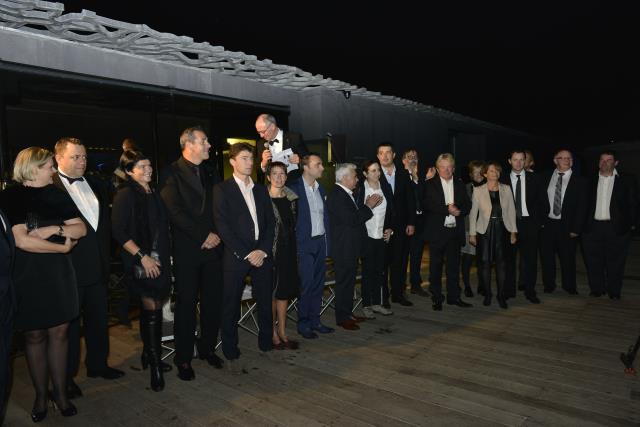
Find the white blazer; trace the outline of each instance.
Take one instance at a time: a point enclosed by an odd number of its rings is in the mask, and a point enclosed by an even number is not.
[[[485,233],[491,216],[492,206],[488,188],[486,183],[480,186],[475,187],[472,196],[472,207],[469,216],[469,234],[472,236]],[[511,188],[507,185],[499,183],[499,195],[503,221],[505,228],[510,232],[517,232],[516,219],[516,212],[514,200]]]

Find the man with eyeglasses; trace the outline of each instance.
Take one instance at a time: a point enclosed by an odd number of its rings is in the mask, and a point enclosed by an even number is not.
[[[259,183],[265,183],[266,178],[265,173],[268,164],[275,155],[290,148],[294,154],[288,159],[291,164],[299,165],[301,157],[310,154],[300,134],[292,132],[285,132],[278,127],[275,118],[269,114],[260,114],[256,120],[255,125],[256,130],[260,137],[257,147],[258,155],[260,159],[260,165],[257,169],[257,179]],[[289,171],[288,178],[289,183],[298,178],[303,174],[300,169]]]
[[[582,232],[586,217],[587,193],[585,179],[572,170],[573,162],[572,152],[562,148],[554,156],[555,170],[546,174],[543,180],[543,188],[547,189],[541,200],[544,219],[540,245],[544,292],[551,293],[556,289],[556,253],[560,261],[562,288],[571,295],[577,295],[576,282],[576,252],[577,238]]]
[[[125,372],[108,366],[107,361],[109,349],[107,298],[107,286],[110,270],[110,232],[109,201],[107,185],[91,176],[85,176],[87,161],[86,149],[82,141],[76,138],[64,137],[55,144],[55,157],[57,165],[57,172],[53,177],[54,184],[69,193],[80,212],[87,226],[87,235],[79,240],[76,248],[71,252],[72,260],[77,279],[80,311],[84,332],[86,347],[85,363],[87,368],[87,376],[112,380],[123,376]],[[69,345],[67,371],[67,392],[69,399],[82,396],[81,390],[73,380],[78,371],[80,360],[80,317],[69,323]]]

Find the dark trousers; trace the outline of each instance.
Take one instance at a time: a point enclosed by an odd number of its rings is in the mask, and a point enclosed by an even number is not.
[[[224,271],[224,288],[222,326],[222,349],[225,357],[229,360],[237,359],[241,355],[238,346],[238,322],[240,318],[242,296],[245,285],[245,279],[248,274],[251,278],[252,294],[257,304],[259,333],[258,342],[260,350],[265,351],[272,349],[272,296],[273,286],[272,282],[273,272],[273,265],[270,259],[266,259],[261,267],[253,267],[245,260],[246,267],[241,269]]]
[[[367,237],[365,241],[365,245],[363,253],[362,264],[362,275],[361,294],[363,302],[363,306],[367,307],[373,305],[381,305],[381,292],[385,276],[384,266],[385,248],[386,244],[383,239],[375,239]]]
[[[589,285],[592,292],[607,292],[613,296],[620,296],[623,280],[624,270],[630,239],[630,233],[617,235],[610,221],[595,221],[590,231],[583,234],[582,239],[585,263],[587,271]]]
[[[223,281],[222,274],[222,264],[219,258],[209,258],[189,257],[184,255],[175,257],[175,266],[174,271],[176,279],[175,287],[176,299],[174,321],[174,330],[176,353],[174,360],[176,364],[190,363],[193,356],[197,323],[196,311],[198,300],[200,303],[200,338],[197,351],[201,354],[208,354],[214,352],[217,341],[222,315]]]
[[[412,290],[421,288],[422,281],[421,272],[421,267],[422,259],[425,243],[423,236],[423,219],[418,217],[416,220],[415,233],[409,237],[409,260],[410,282]]]
[[[569,236],[560,220],[547,219],[544,227],[541,233],[540,248],[543,279],[543,283],[545,290],[553,291],[556,287],[556,261],[555,254],[559,256],[562,281],[562,288],[568,292],[572,292],[576,290],[576,249],[577,239]]]
[[[405,232],[405,227],[401,227],[398,231],[394,233],[387,247],[385,257],[386,271],[390,272],[391,296],[394,298],[399,298],[403,296],[406,282],[406,270],[409,251],[409,237]],[[383,288],[383,302],[388,303],[389,291],[386,285]]]
[[[538,223],[533,219],[529,217],[524,217],[517,220],[517,231],[518,229],[517,242],[515,245],[508,245],[508,257],[506,261],[505,294],[506,298],[512,298],[516,296],[516,282],[518,287],[524,289],[525,297],[532,297],[536,296],[535,288],[537,277],[537,267],[538,249],[540,230]]]
[[[461,256],[461,271],[464,285],[465,289],[467,288],[471,289],[471,276],[470,278],[471,266],[475,260],[476,265],[477,279],[477,291],[480,292],[484,290],[484,286],[482,268],[482,263],[479,258],[476,254],[462,253]]]
[[[9,369],[13,327],[12,319],[6,319],[5,323],[0,325],[0,425],[2,425],[4,418],[6,404],[8,397],[10,373]],[[2,308],[0,308],[0,313],[2,312]]]
[[[460,242],[455,228],[447,228],[445,232],[445,236],[435,241],[430,241],[429,245],[430,261],[430,290],[434,299],[442,297],[442,275],[443,263],[446,258],[447,292],[447,301],[457,301],[460,297],[459,280],[460,250]]]
[[[336,282],[334,287],[335,295],[335,309],[336,323],[339,324],[347,320],[351,319],[353,307],[354,289],[356,277],[358,258],[354,256],[350,258],[338,259],[334,259],[335,278]]]
[[[320,314],[325,283],[326,267],[325,261],[327,252],[326,243],[326,238],[323,236],[322,238],[312,239],[307,250],[302,251],[298,247],[298,263],[299,275],[301,283],[300,295],[297,303],[298,321],[297,327],[299,332],[308,332],[311,328],[320,326]]]
[[[107,287],[102,282],[87,286],[80,285],[78,289],[80,316],[70,322],[68,330],[68,339],[69,345],[67,369],[67,376],[71,379],[77,375],[80,363],[80,349],[81,319],[84,333],[86,348],[85,364],[88,370],[99,372],[107,368],[107,359],[109,351],[107,296]]]

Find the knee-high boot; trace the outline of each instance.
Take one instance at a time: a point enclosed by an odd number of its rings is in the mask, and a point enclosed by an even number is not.
[[[146,332],[148,340],[147,353],[150,372],[150,383],[151,389],[157,392],[163,390],[165,385],[161,363],[161,339],[162,317],[162,310],[145,311],[147,317],[146,326]]]
[[[141,363],[143,370],[147,369],[150,363],[149,354],[150,340],[149,342],[148,329],[149,331],[148,323],[149,313],[153,314],[155,312],[152,310],[142,310],[140,320],[140,332],[143,343],[143,348],[141,356]],[[172,370],[172,366],[170,364],[166,363],[161,360],[160,365],[162,372],[168,372]],[[162,315],[159,316],[160,328],[162,324]],[[161,333],[159,336],[161,337]]]

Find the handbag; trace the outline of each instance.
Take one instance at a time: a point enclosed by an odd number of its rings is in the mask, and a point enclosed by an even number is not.
[[[133,273],[134,279],[138,280],[149,279],[146,272],[145,268],[140,264],[142,260],[139,260],[137,264],[134,264],[133,269]],[[159,266],[160,264],[160,256],[157,250],[158,238],[158,231],[156,231],[151,251],[149,256],[156,261]]]

